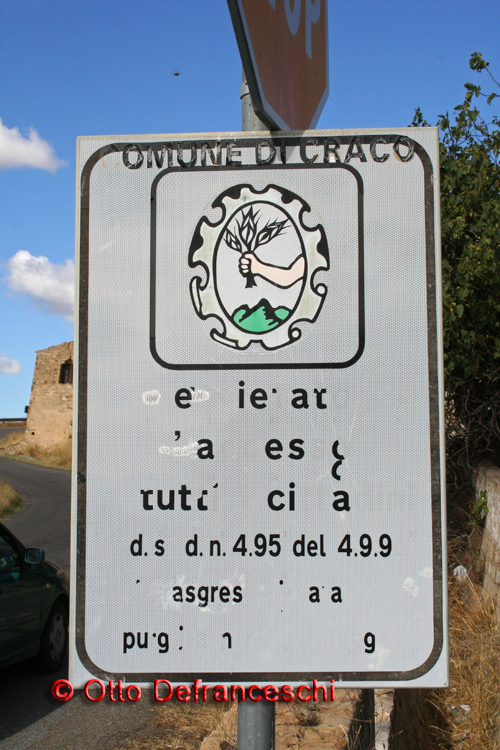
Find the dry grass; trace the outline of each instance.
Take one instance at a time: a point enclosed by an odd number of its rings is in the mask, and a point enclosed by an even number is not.
[[[21,508],[25,500],[15,491],[7,480],[0,479],[0,519],[6,518]]]
[[[72,440],[65,440],[53,446],[44,446],[34,442],[28,442],[23,452],[23,454],[52,465],[59,466],[63,468],[71,468],[72,462]]]
[[[320,709],[318,704],[314,704],[305,706],[295,703],[291,703],[287,705],[299,726],[304,727],[315,727],[320,723],[321,719]]]
[[[174,703],[155,708],[152,721],[134,737],[117,746],[114,750],[198,750],[204,738],[221,724],[221,705],[210,701],[206,703],[188,703],[182,704]]]
[[[0,449],[6,451],[12,451],[16,450],[21,444],[24,440],[24,431],[17,431],[11,433],[5,438],[0,442]]]
[[[222,704],[217,704],[215,716],[215,731],[219,739],[221,750],[229,750],[237,748],[237,735],[238,721],[237,704],[231,702],[228,707]]]
[[[462,582],[453,581],[450,587],[449,611],[450,615],[450,690],[435,692],[435,698],[446,716],[449,732],[448,744],[442,746],[459,750],[500,750],[500,630],[496,619],[494,603],[479,586],[467,579]]]
[[[72,461],[72,440],[67,440],[63,441],[53,446],[44,446],[33,441],[25,441],[23,432],[13,432],[0,442],[0,450],[12,455],[23,456],[28,457],[49,465],[67,469],[71,469]]]

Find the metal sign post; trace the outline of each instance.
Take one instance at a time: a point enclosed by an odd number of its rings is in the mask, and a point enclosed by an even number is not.
[[[253,107],[249,88],[246,80],[246,76],[243,69],[242,83],[240,89],[240,96],[242,103],[242,131],[248,132],[267,131],[268,127],[259,119]]]
[[[238,750],[274,750],[275,744],[275,702],[266,699],[260,690],[261,700],[256,702],[250,700],[249,693],[245,690],[245,700],[241,700],[241,695],[238,701]],[[256,131],[268,130],[266,125],[259,119],[254,109],[246,79],[245,73],[243,69],[243,80],[241,88],[242,110],[242,131]]]
[[[262,694],[262,700],[253,703],[248,700],[248,691],[246,691],[245,701],[239,699],[238,704],[238,740],[237,744],[238,750],[274,750],[275,744],[275,702],[268,700]]]

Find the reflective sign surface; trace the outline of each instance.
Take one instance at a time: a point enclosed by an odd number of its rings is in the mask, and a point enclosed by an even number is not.
[[[77,470],[74,479],[74,527],[76,540],[73,681],[79,686],[92,676],[148,683],[154,679],[289,683],[333,679],[346,685],[444,685],[447,681],[446,605],[443,584],[443,486],[440,304],[439,215],[436,129],[352,132],[316,131],[303,136],[219,134],[79,138],[79,298]]]

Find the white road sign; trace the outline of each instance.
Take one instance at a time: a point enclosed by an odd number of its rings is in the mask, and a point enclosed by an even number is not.
[[[205,683],[282,684],[316,680],[346,686],[444,686],[448,681],[445,546],[438,161],[436,128],[384,131],[316,131],[302,134],[209,134],[80,138],[78,144],[78,246],[79,291],[77,407],[77,466],[74,478],[74,569],[72,682],[79,687],[91,678],[146,683],[160,677],[176,684],[202,679]]]

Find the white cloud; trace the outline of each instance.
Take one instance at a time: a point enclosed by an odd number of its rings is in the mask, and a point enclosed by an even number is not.
[[[58,168],[67,164],[65,161],[58,159],[49,143],[43,140],[34,128],[30,128],[26,138],[21,134],[18,128],[8,128],[0,119],[0,169],[23,167],[29,167],[47,170],[53,172]]]
[[[0,373],[17,375],[21,373],[21,365],[17,359],[10,359],[6,356],[0,356]]]
[[[66,260],[64,265],[53,264],[44,256],[35,257],[25,250],[20,250],[8,260],[9,273],[8,282],[9,286],[12,290],[26,294],[32,297],[46,309],[64,317],[68,320],[73,320],[74,302],[74,264],[72,260]]]

